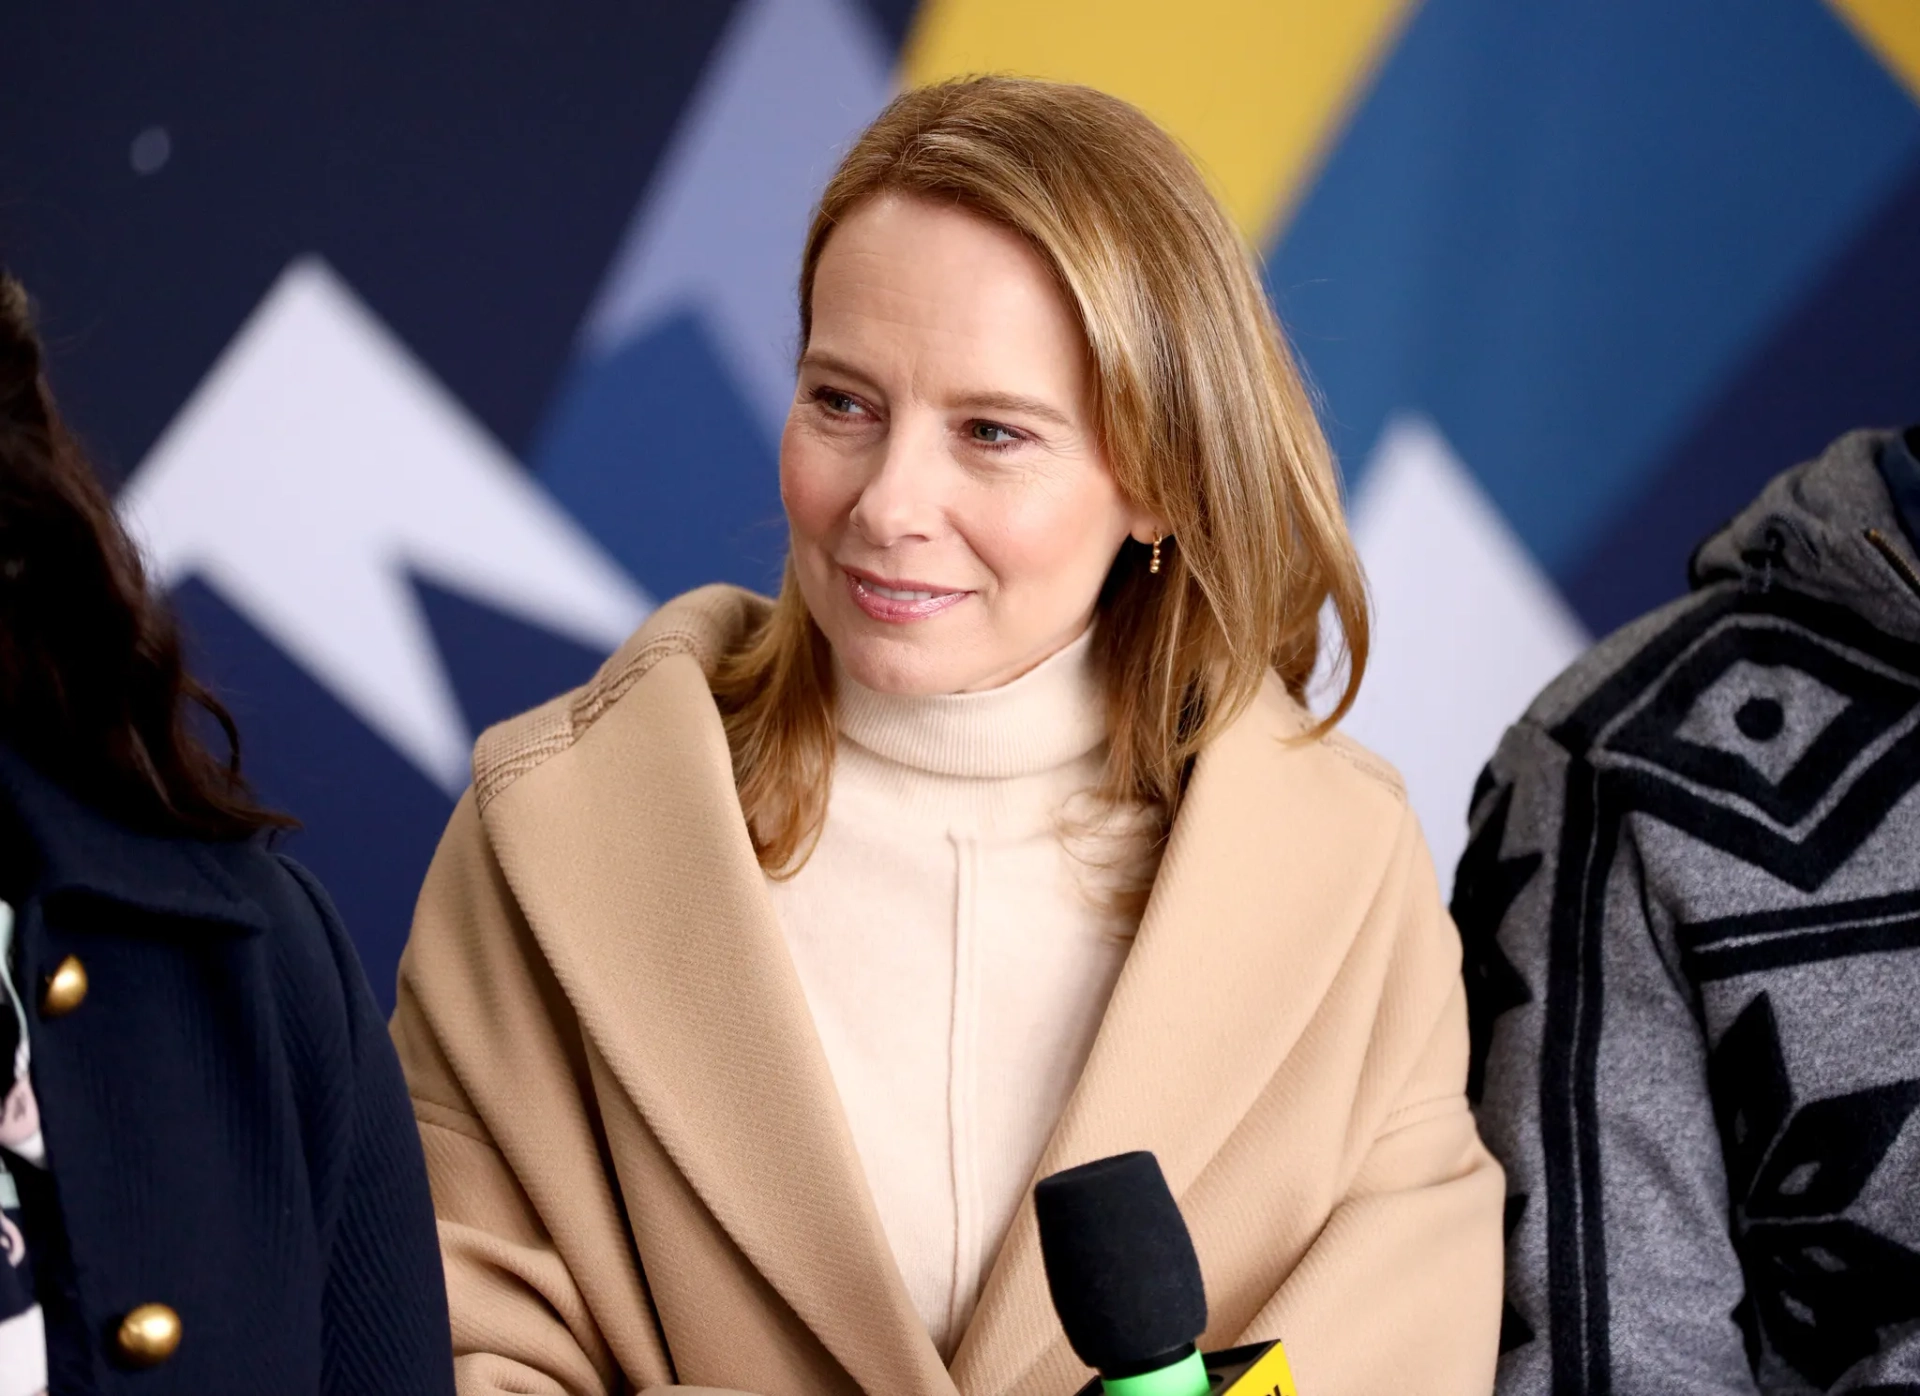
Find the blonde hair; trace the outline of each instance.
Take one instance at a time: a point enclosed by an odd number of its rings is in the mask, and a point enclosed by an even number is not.
[[[889,193],[936,199],[1022,233],[1052,267],[1086,334],[1102,445],[1121,490],[1169,527],[1161,572],[1149,575],[1147,548],[1123,544],[1098,600],[1094,640],[1104,666],[1111,739],[1099,795],[1109,807],[1157,810],[1163,833],[1176,813],[1193,757],[1251,702],[1270,669],[1301,700],[1319,657],[1322,608],[1329,607],[1344,637],[1346,684],[1322,731],[1352,706],[1367,659],[1368,621],[1363,577],[1342,513],[1334,462],[1247,248],[1183,150],[1144,114],[1121,100],[1086,87],[986,76],[922,88],[898,96],[854,144],[825,189],[806,241],[799,284],[800,350],[808,343],[814,275],[834,227],[869,199]],[[803,601],[791,562],[767,621],[721,664],[713,685],[728,733],[739,793],[762,867],[786,877],[802,866],[823,822],[834,754],[830,649]]]

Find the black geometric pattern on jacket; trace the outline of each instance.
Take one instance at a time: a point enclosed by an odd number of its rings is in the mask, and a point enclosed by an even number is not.
[[[1853,613],[1798,593],[1777,589],[1767,592],[1730,592],[1696,608],[1656,637],[1553,732],[1554,738],[1574,757],[1604,768],[1602,801],[1617,818],[1638,810],[1649,813],[1805,891],[1817,890],[1848,858],[1920,776],[1920,729],[1916,727],[1862,768],[1856,758],[1920,707],[1920,646],[1888,636]],[[1737,718],[1744,749],[1716,748],[1681,732],[1698,699],[1741,661],[1796,671],[1844,701],[1840,710],[1772,782],[1754,765],[1753,756],[1784,736],[1788,726],[1774,699],[1745,704]],[[1858,664],[1848,650],[1911,676],[1904,682]],[[1810,812],[1832,799],[1826,815],[1791,833],[1776,825],[1800,826]]]
[[[1552,1382],[1555,1391],[1605,1393],[1613,1388],[1597,1090],[1604,987],[1601,970],[1607,881],[1628,817],[1645,813],[1811,894],[1855,853],[1920,777],[1920,723],[1890,743],[1882,741],[1920,705],[1920,646],[1886,635],[1849,610],[1779,586],[1727,590],[1699,602],[1654,637],[1549,734],[1568,755],[1564,812],[1549,921],[1549,952],[1540,1071]],[[1714,742],[1688,723],[1696,703],[1719,682],[1738,682],[1741,661],[1792,670],[1835,711],[1797,751],[1792,735],[1811,726],[1759,693],[1734,707],[1733,731]],[[1853,1246],[1852,1257],[1873,1248],[1835,1219],[1827,1235]],[[1807,952],[1813,958],[1860,952],[1838,940]]]
[[[1678,925],[1675,930],[1690,981],[1701,984],[1763,970],[1875,952],[1920,947],[1920,889],[1804,907],[1752,913]]]
[[[1878,1348],[1878,1329],[1920,1320],[1920,1254],[1841,1216],[1860,1194],[1920,1102],[1920,1079],[1899,1081],[1795,1106],[1770,997],[1762,991],[1749,1002],[1709,1054],[1709,1078],[1723,1144],[1736,1244],[1748,1291],[1735,1313],[1746,1339],[1750,1363],[1759,1364],[1762,1333],[1782,1359],[1822,1390]]]
[[[1503,1303],[1498,1352],[1503,1354],[1530,1343],[1535,1336],[1535,1331],[1509,1296]],[[1509,1246],[1514,1233],[1525,1212],[1529,1197],[1525,1192],[1507,1196],[1504,1213],[1504,1239]]]
[[[1470,1054],[1467,1093],[1470,1102],[1477,1107],[1484,1092],[1487,1059],[1497,1018],[1532,999],[1525,980],[1499,946],[1496,934],[1518,895],[1537,872],[1544,858],[1539,852],[1512,858],[1500,857],[1514,795],[1511,785],[1501,790],[1492,809],[1468,845],[1458,865],[1450,909],[1462,940],[1464,980],[1469,1012]]]

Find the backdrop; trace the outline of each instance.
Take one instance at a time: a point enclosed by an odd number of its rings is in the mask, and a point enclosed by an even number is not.
[[[10,7],[0,97],[0,252],[38,295],[60,392],[184,615],[200,664],[240,717],[256,784],[306,823],[289,847],[326,879],[387,999],[416,890],[482,727],[582,680],[658,599],[713,578],[770,586],[784,546],[774,467],[796,333],[792,285],[808,207],[837,153],[900,85],[967,71],[1008,70],[1089,81],[1139,102],[1189,144],[1266,260],[1269,289],[1324,400],[1379,618],[1377,658],[1350,728],[1402,766],[1446,881],[1474,775],[1508,720],[1593,637],[1682,590],[1689,549],[1775,473],[1852,425],[1920,419],[1920,7],[1911,0],[1622,0],[1583,6],[1480,0],[713,0],[706,3],[404,6],[347,0],[327,6]]]

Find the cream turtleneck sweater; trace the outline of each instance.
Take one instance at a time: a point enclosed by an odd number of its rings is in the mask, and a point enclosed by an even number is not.
[[[795,878],[768,883],[884,1227],[908,1289],[940,1351],[949,1358],[972,1313],[981,1285],[1088,1054],[1136,924],[1111,906],[1111,888],[1148,873],[1138,841],[1118,868],[1102,871],[1069,848],[1060,816],[1098,780],[1106,754],[1105,708],[1088,634],[1011,684],[981,693],[931,697],[880,695],[835,672],[839,743],[825,827],[810,859]]]

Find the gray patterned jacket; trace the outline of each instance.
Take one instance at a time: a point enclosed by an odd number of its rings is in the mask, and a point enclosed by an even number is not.
[[[1453,909],[1464,939],[1474,1050],[1470,1084],[1485,1139],[1508,1169],[1509,1302],[1502,1331],[1501,1393],[1920,1392],[1920,563],[1892,491],[1920,485],[1920,466],[1897,435],[1857,431],[1780,478],[1695,556],[1693,593],[1613,634],[1553,684],[1507,734],[1474,795],[1471,843],[1460,864]]]

